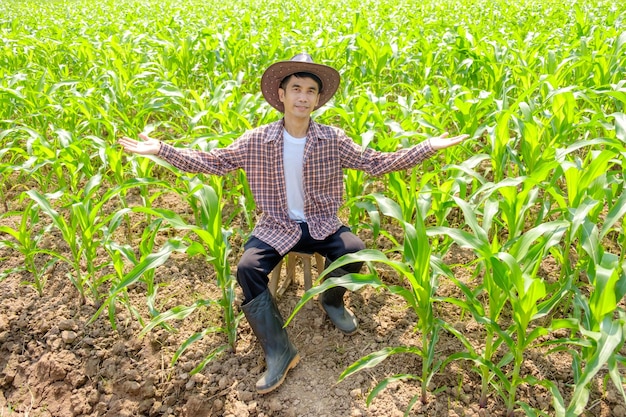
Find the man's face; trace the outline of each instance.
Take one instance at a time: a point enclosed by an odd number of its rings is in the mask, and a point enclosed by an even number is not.
[[[297,117],[310,117],[310,115],[318,103],[320,94],[318,85],[313,79],[306,77],[297,78],[299,77],[291,76],[284,88],[279,88],[279,99],[284,104],[285,110],[285,116],[289,115]]]

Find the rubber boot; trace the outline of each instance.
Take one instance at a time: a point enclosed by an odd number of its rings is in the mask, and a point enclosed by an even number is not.
[[[358,321],[353,312],[344,305],[344,299],[343,297],[347,289],[343,287],[334,287],[325,291],[321,294],[320,301],[321,306],[335,326],[342,332],[347,335],[352,335],[356,333],[358,329]],[[341,268],[338,268],[330,273],[328,277],[338,276],[342,276],[349,273]],[[330,263],[326,259],[326,268]]]
[[[266,370],[256,384],[256,391],[261,394],[269,393],[280,386],[284,380],[288,371],[296,366],[300,359],[298,352],[289,339],[286,331],[283,327],[284,321],[268,288],[260,295],[241,307],[254,333],[258,339],[265,353]]]

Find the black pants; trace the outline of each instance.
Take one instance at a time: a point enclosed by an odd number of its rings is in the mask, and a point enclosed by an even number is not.
[[[282,257],[274,248],[257,238],[253,236],[244,244],[244,252],[237,266],[237,280],[243,291],[245,298],[243,304],[247,303],[261,294],[267,289],[269,281],[268,275],[279,263]],[[323,240],[317,240],[311,237],[306,223],[301,223],[302,236],[299,241],[291,250],[296,252],[311,253],[317,252],[325,257],[331,262],[345,254],[356,252],[365,248],[365,244],[359,237],[352,233],[348,227],[343,226],[336,232]],[[346,265],[342,268],[351,273],[359,271],[363,263],[360,262]]]

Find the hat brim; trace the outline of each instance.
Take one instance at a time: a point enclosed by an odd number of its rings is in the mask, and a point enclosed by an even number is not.
[[[286,77],[293,74],[301,72],[307,72],[315,75],[322,81],[322,89],[317,106],[313,109],[318,109],[329,101],[338,89],[340,82],[340,76],[337,70],[331,67],[325,65],[308,62],[288,61],[283,61],[272,64],[262,75],[261,84],[261,90],[264,97],[270,105],[282,113],[284,113],[284,104],[279,100],[278,91],[281,81]]]

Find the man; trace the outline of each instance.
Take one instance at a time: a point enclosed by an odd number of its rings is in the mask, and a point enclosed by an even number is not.
[[[340,74],[331,67],[314,63],[309,54],[298,54],[290,60],[273,64],[263,73],[260,89],[268,103],[285,115],[282,119],[247,132],[227,147],[206,152],[189,149],[179,149],[141,134],[140,141],[122,137],[119,142],[126,151],[143,155],[157,155],[183,171],[222,175],[237,169],[243,169],[261,214],[237,267],[237,279],[244,295],[242,310],[264,350],[267,369],[255,386],[259,393],[267,393],[277,388],[284,380],[288,371],[298,363],[299,356],[283,327],[283,320],[268,287],[268,275],[289,251],[320,253],[330,263],[346,253],[353,253],[365,248],[364,242],[341,223],[337,215],[343,196],[343,168],[359,169],[374,175],[410,168],[444,148],[460,143],[467,135],[448,138],[447,134],[427,140],[411,148],[388,153],[365,149],[348,138],[342,130],[313,122],[310,114],[332,98],[340,83]],[[339,330],[348,335],[355,333],[358,325],[356,317],[343,303],[345,288],[334,287],[320,295],[320,303],[329,318]],[[333,272],[335,276],[359,271],[362,265],[355,263]]]

